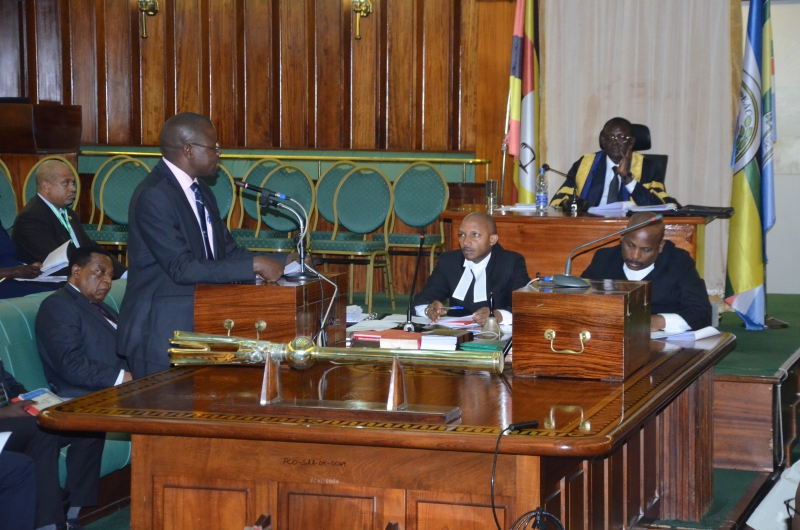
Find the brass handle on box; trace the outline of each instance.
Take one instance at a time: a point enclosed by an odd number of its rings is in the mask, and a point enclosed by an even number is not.
[[[547,329],[544,333],[545,340],[550,340],[551,349],[554,353],[569,354],[580,354],[584,352],[585,348],[585,342],[591,339],[591,335],[589,331],[585,330],[581,331],[578,336],[581,344],[581,348],[580,351],[576,351],[569,349],[557,350],[554,346],[554,340],[556,336],[556,332],[551,329]]]

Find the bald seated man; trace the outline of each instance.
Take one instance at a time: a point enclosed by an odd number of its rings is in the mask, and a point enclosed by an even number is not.
[[[524,257],[518,253],[506,250],[499,244],[496,225],[491,216],[477,211],[466,216],[461,223],[458,234],[461,249],[442,253],[434,270],[423,289],[415,296],[414,303],[418,316],[426,316],[435,322],[449,312],[444,302],[449,299],[450,306],[462,306],[461,310],[449,310],[451,316],[471,315],[475,322],[482,325],[489,315],[489,295],[493,294],[495,315],[499,323],[512,324],[512,292],[528,284],[530,280],[527,271]]]
[[[659,221],[622,236],[619,246],[597,250],[588,268],[583,273],[581,277],[598,280],[626,280],[651,282],[651,330],[673,333],[700,329],[711,325],[711,308],[704,280],[699,276],[695,262],[687,251],[677,248],[673,242],[664,239],[665,229],[663,221]],[[653,214],[640,211],[631,217],[628,227],[649,220]]]
[[[44,262],[50,253],[68,241],[72,243],[68,251],[68,255],[76,248],[87,248],[102,250],[85,232],[77,215],[70,207],[76,197],[75,177],[70,167],[60,160],[47,160],[38,167],[35,176],[37,195],[33,197],[19,213],[14,224],[12,238],[16,248],[15,258],[20,262],[30,264]],[[113,257],[114,279],[119,279],[126,271],[126,267]],[[70,270],[66,267],[61,271],[52,273],[57,276],[67,276]]]
[[[198,178],[217,174],[221,150],[215,128],[207,117],[193,113],[180,113],[166,121],[160,134],[160,146],[163,157],[133,193],[129,209],[129,273],[126,294],[121,306],[117,336],[118,353],[127,358],[134,379],[169,368],[168,342],[176,330],[192,331],[194,327],[194,286],[199,283],[252,282],[257,276],[267,281],[276,281],[282,276],[285,263],[291,256],[275,255],[278,259],[256,254],[237,246],[221,217],[214,195],[206,183]]]

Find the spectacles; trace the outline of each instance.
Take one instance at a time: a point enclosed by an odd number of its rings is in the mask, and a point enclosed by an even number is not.
[[[200,147],[213,150],[218,154],[221,152],[221,148],[219,143],[218,142],[213,146],[206,146],[201,144],[191,143],[187,144],[193,146]]]
[[[621,135],[616,135],[612,136],[608,135],[604,136],[604,140],[609,143],[627,143],[631,138],[631,136]]]

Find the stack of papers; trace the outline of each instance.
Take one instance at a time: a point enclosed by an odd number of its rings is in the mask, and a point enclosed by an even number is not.
[[[463,317],[443,317],[437,323],[442,326],[453,329],[478,329],[482,327],[474,322],[471,315]]]
[[[677,205],[671,203],[667,204],[652,205],[646,206],[637,206],[631,201],[621,201],[589,208],[588,213],[594,215],[608,217],[625,217],[628,212],[661,212],[677,210]]]
[[[683,332],[671,334],[661,331],[651,332],[651,339],[659,339],[671,341],[692,342],[720,334],[720,331],[715,328],[709,326],[696,331]]]
[[[454,335],[447,336],[449,335],[431,334],[422,334],[420,349],[425,350],[437,350],[450,351],[455,350],[457,346],[458,338]]]

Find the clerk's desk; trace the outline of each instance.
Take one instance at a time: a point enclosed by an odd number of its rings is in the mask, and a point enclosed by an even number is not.
[[[592,216],[585,213],[572,217],[553,208],[549,208],[546,216],[539,216],[532,212],[495,212],[492,216],[497,225],[500,244],[507,249],[519,252],[525,257],[529,276],[533,278],[537,272],[546,275],[564,272],[565,263],[570,252],[580,245],[625,228],[630,219]],[[665,237],[678,247],[687,250],[695,261],[702,277],[704,269],[705,227],[707,220],[703,217],[665,217]],[[446,210],[440,216],[445,222],[446,249],[458,249],[458,228],[464,217],[476,209],[476,205],[468,205],[462,210]],[[573,258],[572,274],[580,275],[588,266],[596,249],[617,245],[620,238],[614,238],[583,250]]]
[[[509,367],[501,377],[487,373],[405,367],[408,403],[461,407],[461,421],[450,425],[427,425],[387,421],[323,420],[235,411],[236,406],[257,404],[263,369],[256,367],[178,367],[49,408],[40,415],[40,423],[49,428],[133,433],[131,521],[132,530],[195,527],[240,530],[263,513],[273,514],[281,530],[314,528],[383,530],[389,522],[399,522],[405,530],[448,528],[471,530],[494,528],[489,490],[492,455],[500,431],[511,422],[538,419],[541,427],[502,437],[496,475],[496,502],[502,527],[509,528],[517,516],[540,505],[563,520],[567,529],[630,527],[643,519],[699,519],[711,505],[713,484],[711,420],[713,365],[736,344],[733,335],[723,334],[698,343],[697,348],[664,353],[654,345],[649,363],[622,383],[514,377]],[[389,371],[387,366],[319,364],[305,371],[282,369],[284,400],[307,399],[386,401]]]

